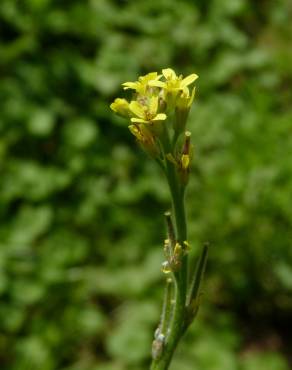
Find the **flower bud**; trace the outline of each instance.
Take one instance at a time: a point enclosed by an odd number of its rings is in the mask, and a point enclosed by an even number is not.
[[[155,158],[158,157],[159,153],[159,149],[156,143],[155,137],[153,135],[149,129],[143,124],[139,124],[135,123],[136,124],[129,125],[128,127],[130,131],[136,138],[138,142],[141,146],[150,156]]]
[[[193,89],[191,95],[188,88],[189,87],[185,87],[183,91],[178,96],[176,100],[175,116],[175,120],[174,127],[175,131],[178,135],[184,131],[185,129],[187,120],[191,106],[192,103],[195,95],[195,86]]]
[[[192,154],[191,141],[191,133],[188,131],[185,132],[185,137],[181,154],[181,156],[179,159],[179,164],[178,169],[179,175],[183,184],[187,183],[190,170],[190,165]]]
[[[117,114],[122,117],[128,118],[131,116],[129,108],[129,103],[126,99],[116,98],[112,104],[111,102],[110,108]]]

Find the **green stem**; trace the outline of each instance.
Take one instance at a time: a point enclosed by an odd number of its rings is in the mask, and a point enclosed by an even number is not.
[[[172,278],[168,278],[166,281],[165,290],[164,300],[162,312],[160,328],[160,332],[164,335],[166,336],[169,325],[169,322],[171,318],[172,312],[173,289],[173,282]]]
[[[172,321],[170,327],[170,333],[166,340],[166,344],[164,349],[160,357],[156,359],[153,359],[151,366],[151,370],[168,370],[173,355],[181,336],[184,321],[185,309],[185,303],[184,305],[185,300],[181,301],[181,296],[179,293],[179,288],[176,284],[176,293],[174,313],[173,312]]]
[[[165,348],[163,350],[160,357],[152,359],[151,370],[168,370],[173,355],[179,341],[183,333],[184,324],[186,315],[186,302],[188,273],[188,260],[186,254],[183,258],[182,265],[179,272],[175,273],[175,304],[171,322],[169,335],[166,338]],[[177,240],[181,245],[187,238],[187,229],[184,202],[184,187],[179,182],[174,165],[166,159],[166,164],[165,171],[170,190],[175,219]],[[164,145],[163,144],[166,154],[171,152],[171,144],[167,133],[166,133]]]
[[[184,201],[184,195],[180,188],[173,164],[169,162],[167,164],[167,178],[171,194],[175,220],[177,240],[181,245],[187,238],[187,229],[185,212]],[[183,291],[184,294],[186,294],[187,277],[188,271],[187,259],[187,255],[184,255],[182,263],[182,268],[180,269],[181,277],[180,281],[181,285],[180,287]]]

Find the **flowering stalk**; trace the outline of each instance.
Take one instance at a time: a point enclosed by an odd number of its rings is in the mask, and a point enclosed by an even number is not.
[[[130,89],[133,93],[132,101],[118,98],[111,104],[111,109],[117,114],[128,119],[130,123],[128,127],[143,150],[159,164],[166,178],[170,191],[172,202],[172,212],[165,212],[167,235],[164,244],[165,260],[162,264],[162,271],[166,276],[166,283],[164,300],[160,323],[155,333],[152,345],[152,357],[151,370],[167,370],[169,366],[178,343],[198,312],[201,294],[201,285],[205,269],[208,249],[205,244],[196,269],[189,274],[188,256],[190,248],[187,235],[187,225],[185,211],[185,191],[188,183],[192,156],[191,133],[186,128],[189,111],[195,95],[195,87],[189,88],[198,77],[195,73],[183,78],[182,74],[178,76],[171,68],[162,69],[162,75],[155,72],[142,76],[135,82],[127,82],[123,84],[125,90]],[[192,273],[193,279],[188,278]]]

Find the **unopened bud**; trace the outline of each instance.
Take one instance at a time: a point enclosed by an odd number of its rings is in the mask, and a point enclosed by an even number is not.
[[[185,88],[178,97],[176,101],[176,109],[175,111],[176,115],[175,126],[175,130],[178,134],[182,133],[185,129],[187,120],[191,106],[192,103],[195,95],[195,87],[193,87],[191,95],[188,88]]]
[[[183,152],[182,150],[183,155],[190,155],[190,149],[191,149],[190,147],[191,133],[190,131],[186,131],[185,134],[185,139],[183,147]]]
[[[187,131],[186,131],[182,150],[181,155],[179,162],[179,167],[178,169],[181,180],[183,184],[187,184],[190,168],[190,164],[192,155],[191,140],[191,132]]]
[[[122,117],[130,117],[129,103],[126,99],[116,98],[112,104],[111,102],[110,108],[117,114]]]
[[[139,124],[135,123],[133,124],[128,126],[128,127],[130,131],[136,138],[138,142],[145,151],[146,152],[151,156],[155,158],[159,155],[159,151],[155,138],[151,132],[144,124]]]

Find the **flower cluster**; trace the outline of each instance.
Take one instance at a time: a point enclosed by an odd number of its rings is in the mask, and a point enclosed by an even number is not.
[[[122,98],[117,98],[110,106],[115,113],[130,120],[129,129],[143,149],[162,164],[164,164],[168,161],[174,165],[183,183],[187,181],[191,156],[190,132],[186,131],[184,139],[181,141],[181,134],[185,131],[188,114],[195,95],[195,87],[189,88],[198,77],[195,73],[183,78],[183,75],[177,75],[171,68],[162,69],[162,73],[152,72],[144,76],[140,76],[136,82],[126,82],[122,84],[124,89],[132,91],[132,99],[129,101]]]

